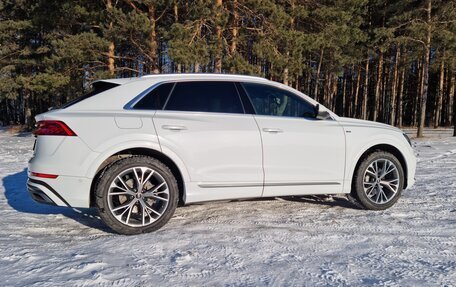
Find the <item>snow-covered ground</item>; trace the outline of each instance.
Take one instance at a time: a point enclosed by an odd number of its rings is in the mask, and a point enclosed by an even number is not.
[[[372,285],[405,286],[456,286],[456,138],[420,140],[414,143],[419,159],[416,185],[412,189],[405,191],[401,200],[391,209],[380,212],[360,210],[341,197],[329,202],[310,197],[209,203],[178,208],[175,215],[167,225],[156,233],[128,237],[111,234],[100,221],[94,210],[75,210],[37,204],[30,199],[25,188],[26,176],[26,163],[31,155],[33,139],[30,135],[13,136],[0,129],[0,286],[210,286],[214,285],[235,286],[341,286]]]

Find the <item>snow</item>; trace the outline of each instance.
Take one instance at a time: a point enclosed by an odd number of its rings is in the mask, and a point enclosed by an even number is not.
[[[37,204],[30,199],[25,188],[27,161],[30,157],[34,139],[29,134],[11,135],[4,130],[0,130],[0,285],[5,286],[207,286],[215,285],[234,286],[352,286],[357,285],[420,286],[454,286],[456,279],[456,138],[428,139],[413,142],[419,159],[416,186],[404,192],[399,202],[391,209],[379,212],[360,210],[341,196],[329,200],[313,197],[266,199],[198,204],[180,208],[168,224],[158,232],[136,236],[124,236],[113,234],[101,223],[94,210],[76,210]]]

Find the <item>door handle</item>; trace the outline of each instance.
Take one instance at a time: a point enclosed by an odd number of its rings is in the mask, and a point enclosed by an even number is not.
[[[176,125],[164,125],[163,124],[162,129],[165,129],[175,131],[185,130],[188,129],[184,126]]]
[[[283,131],[282,129],[276,128],[263,128],[264,133],[265,132],[272,133],[282,133]]]

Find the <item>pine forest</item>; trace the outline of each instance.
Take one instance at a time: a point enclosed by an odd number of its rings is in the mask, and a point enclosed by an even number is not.
[[[400,127],[417,127],[417,136],[422,136],[424,127],[451,127],[456,119],[456,0],[252,0],[76,0],[0,0],[0,125],[21,125],[33,127],[35,115],[62,104],[89,91],[94,80],[105,78],[139,77],[146,74],[169,73],[230,73],[260,76],[289,85],[319,101],[339,115],[382,122]]]

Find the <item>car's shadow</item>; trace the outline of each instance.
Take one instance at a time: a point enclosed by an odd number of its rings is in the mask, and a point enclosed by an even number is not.
[[[330,207],[340,207],[359,210],[363,208],[349,200],[345,197],[336,196],[316,195],[310,195],[308,196],[301,196],[283,197],[284,200],[316,204],[322,205]]]
[[[43,214],[61,214],[86,226],[107,232],[112,233],[112,230],[107,227],[98,216],[95,209],[76,209],[71,208],[47,205],[38,203],[32,200],[26,189],[27,174],[27,170],[25,169],[18,173],[7,176],[3,178],[3,184],[5,191],[5,196],[9,205],[17,211],[22,213]],[[310,196],[291,196],[289,197],[281,197],[281,199],[289,201],[294,201],[333,207],[341,207],[353,209],[360,209],[359,207],[348,200],[342,197]],[[255,201],[276,200],[273,198],[258,198],[254,199],[249,199],[249,201]],[[234,200],[231,202],[235,202],[239,200]]]
[[[106,232],[113,233],[99,218],[95,209],[76,209],[49,205],[37,203],[31,198],[26,189],[27,173],[27,169],[24,169],[23,171],[4,177],[2,183],[5,190],[5,196],[9,205],[17,211],[22,213],[43,214],[61,214],[82,224],[89,227],[98,229]]]

